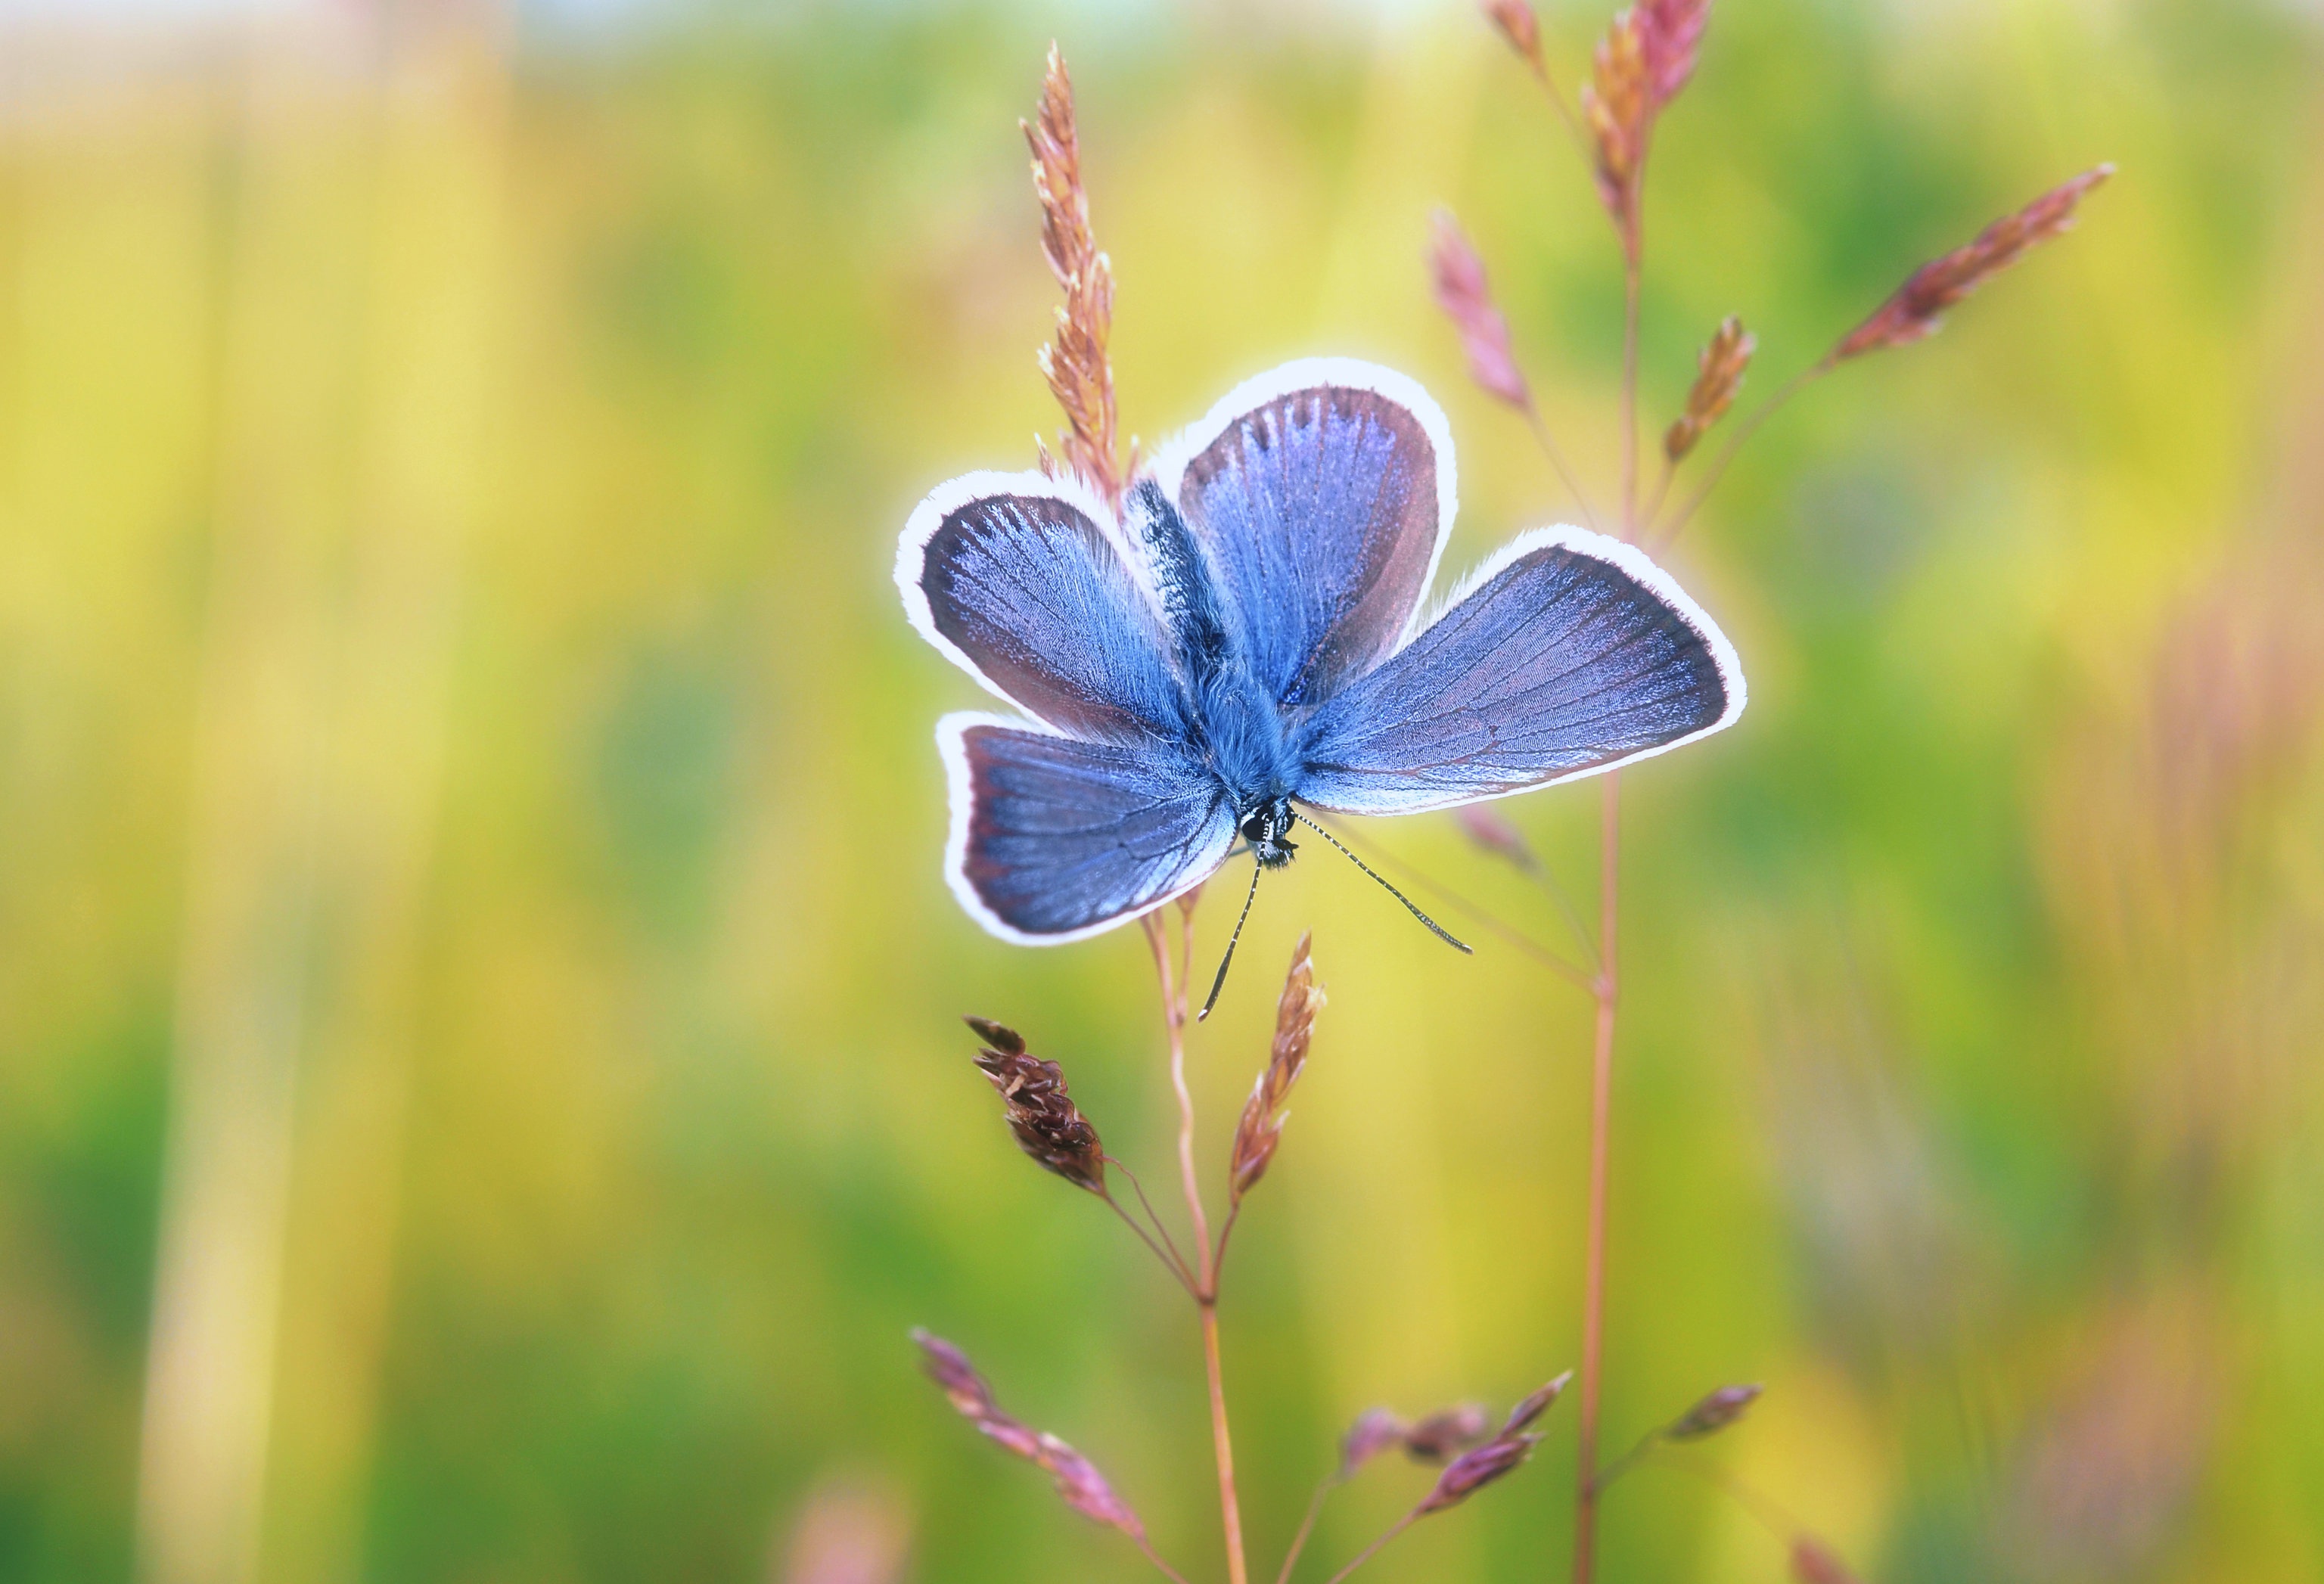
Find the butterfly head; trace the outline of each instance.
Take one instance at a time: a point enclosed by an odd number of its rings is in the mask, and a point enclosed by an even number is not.
[[[1244,811],[1238,823],[1239,833],[1249,843],[1260,869],[1277,869],[1290,863],[1297,844],[1286,839],[1296,820],[1290,798],[1278,796],[1261,802]]]

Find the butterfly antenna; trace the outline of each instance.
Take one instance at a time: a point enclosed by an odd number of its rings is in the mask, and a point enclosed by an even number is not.
[[[1464,953],[1473,955],[1472,948],[1446,931],[1393,884],[1371,868],[1337,839],[1328,829],[1312,818],[1295,812],[1295,816],[1323,836],[1325,840],[1349,858],[1360,870],[1385,889],[1411,912],[1413,916],[1440,939]]]
[[[1221,992],[1243,926],[1254,900],[1261,870],[1255,861],[1251,884],[1209,992],[1196,1019],[1198,1023],[1207,1018]]]

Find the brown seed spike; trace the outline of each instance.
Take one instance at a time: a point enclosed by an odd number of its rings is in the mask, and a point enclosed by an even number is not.
[[[1005,1117],[1020,1148],[1044,1168],[1102,1197],[1105,1192],[1104,1157],[1099,1134],[1074,1105],[1059,1064],[1029,1055],[1015,1030],[972,1018],[969,1022],[990,1044],[973,1060],[1003,1099]]]
[[[1110,261],[1095,245],[1081,171],[1072,83],[1061,53],[1054,41],[1048,54],[1042,95],[1035,122],[1019,122],[1032,155],[1033,183],[1043,214],[1042,246],[1045,258],[1065,293],[1054,339],[1038,351],[1037,361],[1068,422],[1059,447],[1063,465],[1084,478],[1110,502],[1119,502],[1125,476],[1117,454],[1116,408],[1109,352],[1113,287]],[[1044,472],[1052,465],[1044,452]]]
[[[1904,345],[1923,339],[1940,327],[1942,313],[1964,299],[1989,278],[2017,261],[2026,251],[2071,228],[2080,199],[2113,175],[2113,165],[2105,163],[2047,191],[2018,211],[1996,221],[1969,244],[1920,266],[1880,308],[1839,343],[1827,360],[1835,364],[1878,349]]]
[[[1308,1054],[1315,1018],[1326,999],[1314,982],[1311,957],[1312,935],[1304,934],[1296,947],[1278,1004],[1278,1017],[1268,1064],[1257,1081],[1237,1127],[1231,1156],[1230,1177],[1231,1205],[1235,1205],[1263,1175],[1278,1144],[1284,1119],[1278,1114],[1302,1072]]]
[[[1756,337],[1746,331],[1738,317],[1729,316],[1700,354],[1698,377],[1691,390],[1682,416],[1671,425],[1665,437],[1665,455],[1673,464],[1683,458],[1733,403],[1756,348]]]
[[[1448,211],[1439,210],[1434,217],[1434,237],[1431,262],[1435,300],[1460,333],[1472,380],[1489,394],[1522,410],[1531,408],[1529,386],[1516,359],[1507,321],[1494,302],[1483,262]]]

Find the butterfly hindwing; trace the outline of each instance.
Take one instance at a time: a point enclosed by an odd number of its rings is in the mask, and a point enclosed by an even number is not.
[[[1730,723],[1746,703],[1742,675],[1732,648],[1709,618],[1636,548],[1571,529],[1525,535],[1486,565],[1437,619],[1396,655],[1325,703],[1307,723],[1300,799],[1361,815],[1421,812],[1554,783],[1661,751]]]
[[[991,691],[1057,729],[1104,741],[1131,741],[1183,732],[1180,695],[1164,654],[1157,615],[1113,539],[1099,523],[1109,517],[1079,486],[1039,475],[982,474],[954,480],[930,495],[915,512],[899,546],[896,578],[915,626]]]
[[[1407,630],[1451,526],[1456,496],[1453,456],[1443,414],[1416,383],[1390,371],[1351,360],[1325,359],[1289,364],[1236,390],[1157,460],[1157,478],[1178,506],[1209,558],[1251,672],[1275,703],[1296,709],[1314,705],[1390,653]]]
[[[1215,783],[1180,745],[1167,742],[1097,743],[1038,732],[997,717],[956,714],[938,723],[938,741],[951,780],[952,828],[946,874],[959,899],[990,931],[1021,944],[1056,944],[1093,934],[1183,891],[1216,870],[1233,841],[1233,819]]]

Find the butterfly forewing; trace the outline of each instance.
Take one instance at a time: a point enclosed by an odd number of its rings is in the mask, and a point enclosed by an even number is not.
[[[1040,476],[982,474],[953,481],[917,511],[899,550],[897,577],[916,626],[991,689],[1042,721],[1075,734],[1115,741],[1175,734],[1182,729],[1179,691],[1163,655],[1157,614],[1113,541],[1096,521],[1102,508],[1077,497],[1081,492]]]
[[[1548,784],[1658,752],[1729,723],[1744,706],[1744,684],[1731,648],[1714,624],[1637,550],[1596,535],[1570,530],[1525,536],[1489,565],[1440,617],[1401,651],[1326,703],[1310,721],[1303,745],[1304,779],[1297,797],[1323,806],[1365,815],[1417,813]]]
[[[1442,414],[1415,383],[1389,371],[1342,359],[1288,364],[1236,391],[1161,459],[1157,471],[1208,556],[1250,670],[1275,703],[1297,709],[1314,705],[1393,651],[1409,626],[1449,530],[1455,498],[1452,454]]]

